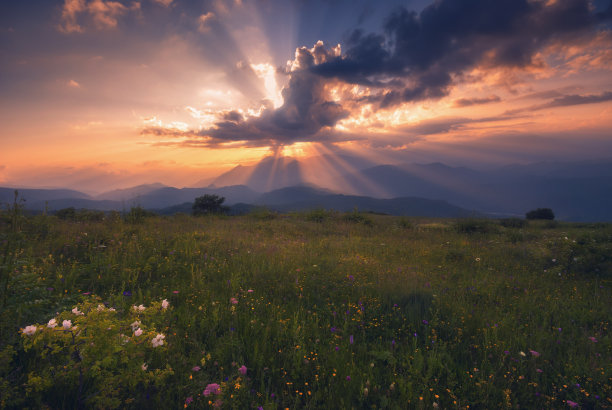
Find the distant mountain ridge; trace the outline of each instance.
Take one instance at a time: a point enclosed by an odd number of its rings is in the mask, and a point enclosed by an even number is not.
[[[350,157],[340,160],[330,168],[317,168],[316,160],[324,164],[332,157],[318,157],[307,162],[312,169],[292,158],[266,159],[256,166],[239,166],[215,179],[216,185],[203,188],[176,188],[158,184],[141,185],[132,188],[112,191],[93,197],[78,191],[62,189],[55,190],[33,189],[19,190],[21,196],[26,199],[26,208],[34,210],[59,209],[71,206],[104,210],[124,210],[136,205],[157,210],[184,205],[205,194],[225,196],[227,205],[242,204],[275,207],[279,210],[303,209],[317,207],[350,210],[356,206],[360,209],[395,214],[400,214],[415,205],[417,199],[442,202],[460,209],[453,211],[439,209],[439,216],[473,210],[481,214],[511,215],[522,216],[529,210],[541,207],[552,208],[558,219],[572,221],[612,221],[612,159],[566,163],[549,162],[524,165],[510,165],[487,171],[480,171],[462,167],[452,167],[441,163],[417,164],[373,165]],[[14,188],[0,188],[0,202],[12,203],[14,195]],[[322,184],[314,184],[308,181],[309,177],[318,173]],[[222,182],[244,181],[248,184],[221,186]],[[262,189],[271,185],[273,189]]]

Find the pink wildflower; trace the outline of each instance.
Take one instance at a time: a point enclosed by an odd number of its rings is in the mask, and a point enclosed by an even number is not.
[[[570,407],[574,408],[579,407],[579,404],[575,402],[568,400],[566,402]]]
[[[532,350],[529,350],[531,354],[535,357],[539,357],[540,355],[540,353],[536,351]]]
[[[203,395],[207,397],[211,395],[212,394],[220,394],[220,385],[216,383],[210,383],[212,384],[208,384],[203,392]]]
[[[593,343],[597,343],[599,341],[594,337],[589,337],[589,340],[593,342]]]
[[[37,328],[35,325],[28,325],[30,326],[26,326],[23,330],[23,334],[30,336],[34,334],[36,332]]]
[[[192,371],[196,372],[201,370],[201,367],[196,365],[196,367],[195,365],[192,369]]]
[[[235,298],[234,297],[230,298],[231,305],[232,304],[238,304],[238,300]]]
[[[247,371],[247,367],[243,365],[244,366],[241,366],[238,370],[241,375],[246,375]]]

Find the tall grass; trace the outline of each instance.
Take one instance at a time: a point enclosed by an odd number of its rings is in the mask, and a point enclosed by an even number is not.
[[[163,387],[144,396],[137,391],[123,398],[122,407],[205,407],[217,405],[229,408],[434,408],[553,408],[576,404],[588,409],[612,407],[610,336],[612,225],[597,225],[497,223],[493,221],[413,219],[319,211],[304,214],[226,217],[147,217],[126,221],[116,217],[102,221],[61,221],[49,215],[26,219],[15,233],[8,217],[2,219],[0,244],[6,254],[3,270],[8,282],[1,318],[0,372],[3,407],[21,407],[35,399],[52,407],[65,407],[65,402],[46,402],[45,391],[22,393],[29,372],[35,371],[40,360],[24,352],[18,329],[35,322],[41,323],[95,295],[118,310],[129,310],[131,306],[167,299],[173,308],[166,332],[167,347],[163,359],[174,371]],[[204,387],[215,382],[221,386],[220,396],[203,396]],[[245,376],[237,370],[244,365],[248,369]]]

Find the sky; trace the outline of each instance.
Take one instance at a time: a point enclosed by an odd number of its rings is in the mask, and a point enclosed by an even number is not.
[[[155,182],[181,187],[213,177],[240,164],[253,164],[268,156],[299,158],[350,155],[385,164],[442,162],[449,165],[482,168],[542,161],[578,161],[612,157],[612,2],[608,0],[478,0],[398,1],[348,0],[2,0],[0,4],[0,186],[69,187],[91,192]]]

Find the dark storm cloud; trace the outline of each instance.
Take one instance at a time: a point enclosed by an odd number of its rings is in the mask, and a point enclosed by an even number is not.
[[[534,56],[544,47],[555,41],[567,40],[576,35],[585,32],[610,19],[609,7],[605,12],[597,13],[592,11],[587,0],[562,0],[549,4],[544,1],[512,0],[441,0],[425,8],[420,14],[401,8],[388,17],[384,26],[384,34],[365,34],[357,30],[349,37],[345,54],[330,61],[313,67],[312,71],[324,77],[332,77],[351,83],[380,86],[392,79],[404,81],[404,86],[381,92],[370,100],[377,100],[383,107],[403,102],[438,98],[447,95],[454,79],[470,68],[481,66],[488,68],[503,67],[514,67],[525,68],[534,64]]]
[[[607,11],[599,14],[590,9],[588,0],[559,0],[555,2],[520,0],[438,0],[418,13],[401,7],[386,18],[383,33],[369,33],[356,29],[348,36],[341,54],[339,48],[329,49],[319,42],[312,48],[298,47],[294,60],[282,72],[290,77],[282,93],[285,102],[278,108],[267,107],[257,116],[244,116],[238,112],[222,114],[212,127],[182,134],[192,144],[208,146],[224,146],[237,141],[250,145],[288,144],[299,141],[328,141],[336,136],[331,130],[340,120],[349,116],[349,110],[361,104],[370,103],[381,109],[405,102],[445,97],[464,72],[477,67],[484,69],[507,68],[528,68],[536,65],[535,56],[545,47],[584,35],[608,18]],[[367,95],[353,96],[340,102],[329,97],[329,87],[340,82],[367,86],[373,91]],[[223,27],[214,16],[206,14],[200,18],[205,25],[201,30],[203,34],[214,33],[216,39],[225,39],[224,44],[230,44]],[[455,101],[456,107],[497,102],[500,97],[492,96],[487,98],[463,99]],[[181,132],[147,129],[144,133],[170,136],[173,132],[180,136]]]

